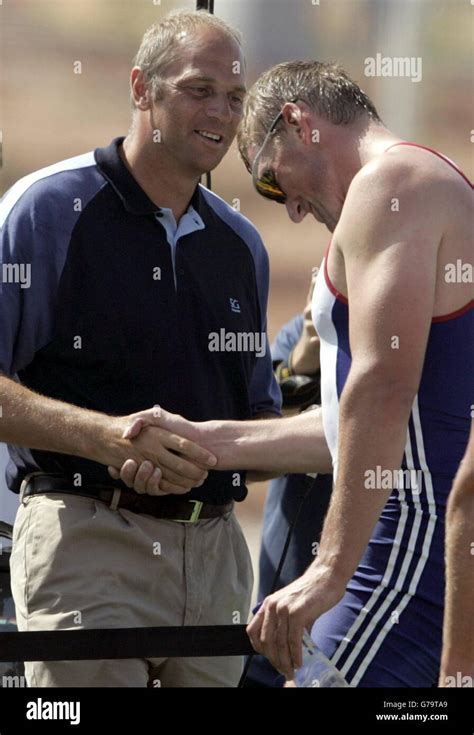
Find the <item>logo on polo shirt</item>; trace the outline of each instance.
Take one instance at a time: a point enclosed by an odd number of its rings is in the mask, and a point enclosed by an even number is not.
[[[241,313],[241,308],[238,300],[234,298],[229,298],[230,305],[231,309],[234,313]]]

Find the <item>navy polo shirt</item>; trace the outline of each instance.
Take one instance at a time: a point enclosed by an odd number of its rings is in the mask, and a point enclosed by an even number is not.
[[[265,326],[269,276],[268,257],[257,231],[249,221],[213,193],[198,185],[185,215],[176,223],[170,210],[160,209],[150,200],[127,169],[118,152],[123,138],[117,138],[107,147],[49,166],[18,181],[0,200],[0,370],[36,392],[80,406],[114,415],[124,415],[159,404],[192,420],[247,419],[264,412],[280,413],[280,393],[273,376]],[[114,484],[103,465],[78,457],[11,446],[6,480],[11,490],[18,493],[22,478],[29,472],[45,471],[80,477],[84,486],[88,483]],[[245,498],[244,472],[240,481],[234,472],[211,472],[204,485],[184,496],[216,503]],[[264,335],[264,350],[255,337],[239,340],[239,335]],[[209,347],[211,334],[219,335],[218,349]]]

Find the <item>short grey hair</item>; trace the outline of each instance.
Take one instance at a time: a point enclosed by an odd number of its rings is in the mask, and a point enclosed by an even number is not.
[[[320,115],[336,125],[347,124],[364,114],[380,122],[376,108],[365,92],[351,79],[340,65],[323,63],[316,61],[291,61],[278,64],[263,73],[253,85],[246,96],[243,113],[243,117],[238,130],[238,146],[243,159],[247,162],[249,147],[261,145],[272,123],[286,102],[300,100],[305,102]]]
[[[169,12],[161,21],[154,24],[146,30],[133,63],[143,71],[151,88],[152,96],[155,101],[161,98],[163,86],[163,77],[168,67],[178,59],[182,50],[181,42],[185,34],[192,33],[200,29],[214,29],[234,40],[242,47],[242,38],[240,32],[218,17],[211,14],[205,10],[190,11],[186,10],[178,10]],[[131,105],[135,108],[134,102],[131,95]]]

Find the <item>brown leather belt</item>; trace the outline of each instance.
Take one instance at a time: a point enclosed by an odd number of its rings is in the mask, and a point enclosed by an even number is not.
[[[196,500],[181,500],[176,496],[172,495],[164,496],[155,496],[117,489],[101,485],[89,485],[85,488],[71,488],[71,481],[61,475],[49,475],[41,473],[34,473],[25,478],[22,484],[21,493],[21,498],[44,493],[58,493],[76,495],[96,499],[107,504],[112,509],[122,508],[135,513],[146,514],[159,518],[185,523],[194,523],[200,520],[220,517],[232,511],[234,505],[233,501],[222,505],[216,505]]]

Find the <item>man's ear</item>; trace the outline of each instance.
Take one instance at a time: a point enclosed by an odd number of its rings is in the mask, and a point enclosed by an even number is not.
[[[299,140],[305,144],[309,144],[311,141],[311,126],[309,116],[307,111],[305,108],[308,106],[290,102],[286,102],[282,109],[283,120],[287,128],[287,132],[291,134],[296,135]]]
[[[131,92],[136,108],[144,111],[150,109],[151,103],[151,96],[149,86],[144,73],[139,67],[133,67],[130,78]]]

